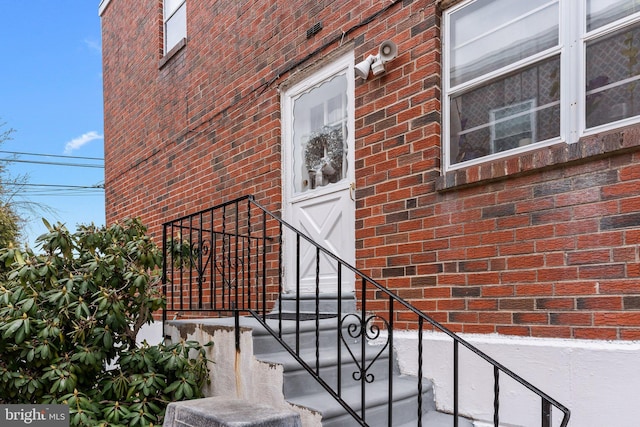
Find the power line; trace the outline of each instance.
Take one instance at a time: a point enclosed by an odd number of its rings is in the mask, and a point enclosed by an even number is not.
[[[24,196],[43,196],[41,197],[50,196],[48,197],[57,196],[63,196],[67,197],[72,196],[98,196],[103,197],[104,193],[96,191],[98,190],[96,189],[92,190],[37,190],[24,192],[19,195]]]
[[[73,156],[67,155],[58,155],[39,153],[18,152],[12,151],[6,151],[0,150],[0,153],[19,155],[36,156],[46,157],[63,158],[75,159],[92,160],[104,161],[104,158],[90,157]]]
[[[53,162],[34,161],[22,160],[14,159],[0,158],[0,161],[11,163],[20,163],[39,164],[57,166],[85,167],[86,168],[97,168],[104,169],[104,165],[86,164],[73,163]]]
[[[22,196],[31,197],[71,197],[104,196],[104,183],[97,184],[89,186],[75,185],[47,184],[40,184],[13,182],[2,183],[2,185],[15,187],[17,192]],[[0,158],[0,162],[17,163],[37,164],[53,166],[64,166],[105,169],[103,164],[62,162],[50,161],[25,160],[14,158]],[[93,157],[61,155],[0,150],[0,153],[16,156],[28,156],[50,158],[97,161],[104,162],[104,158]]]
[[[19,193],[21,196],[36,197],[49,197],[53,196],[60,197],[91,196],[104,195],[104,184],[96,184],[92,186],[69,185],[51,184],[12,183],[5,183],[4,185],[16,187],[20,187]]]
[[[66,185],[50,184],[42,184],[20,183],[4,183],[4,185],[10,185],[22,187],[47,187],[51,188],[70,189],[99,189],[104,190],[104,184],[98,184],[91,186]]]

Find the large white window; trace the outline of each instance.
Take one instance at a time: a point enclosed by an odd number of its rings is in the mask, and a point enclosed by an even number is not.
[[[186,0],[164,0],[163,6],[164,38],[164,54],[168,52],[186,36]]]
[[[581,135],[638,121],[640,113],[640,0],[468,0],[446,11],[444,15],[443,71],[444,153],[446,171],[561,141],[576,142]]]

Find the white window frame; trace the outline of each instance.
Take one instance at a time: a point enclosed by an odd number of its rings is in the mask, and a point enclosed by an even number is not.
[[[175,5],[172,10],[169,10],[168,4],[172,1],[168,0],[163,0],[163,26],[164,54],[166,54],[183,39],[186,38],[186,22],[184,28],[184,34],[179,35],[171,45],[168,44],[168,32],[167,25],[170,19],[180,12],[184,9],[185,19],[186,20],[186,0],[172,0]]]
[[[559,0],[559,38],[558,45],[539,53],[458,85],[450,87],[450,54],[448,50],[451,45],[450,35],[451,21],[451,14],[479,0],[466,0],[444,11],[443,16],[443,41],[442,45],[443,71],[442,123],[443,173],[508,156],[555,144],[559,142],[574,143],[584,136],[640,122],[640,115],[586,129],[586,43],[626,27],[640,22],[640,12],[628,16],[590,32],[586,30],[586,0]],[[450,116],[451,98],[481,85],[486,82],[526,66],[534,64],[557,55],[560,55],[560,133],[558,137],[505,151],[453,164],[451,162],[451,131]],[[492,132],[493,139],[493,124],[490,124]]]

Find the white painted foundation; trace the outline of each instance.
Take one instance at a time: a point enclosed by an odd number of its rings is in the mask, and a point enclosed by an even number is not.
[[[572,410],[568,427],[640,427],[640,342],[527,338],[492,335],[460,334],[462,338]],[[288,407],[281,395],[281,374],[276,366],[256,362],[251,351],[245,351],[240,361],[236,360],[232,329],[223,327],[216,330],[216,343],[208,356],[216,362],[210,367],[214,381],[207,395],[232,395],[254,401],[260,401],[278,407]],[[461,413],[474,419],[477,427],[493,427],[493,371],[491,366],[461,345],[459,351],[459,408]],[[437,408],[446,412],[453,411],[453,344],[449,337],[441,333],[425,332],[423,336],[423,375],[433,380]],[[502,373],[500,379],[500,426],[540,427],[541,400]],[[394,335],[394,344],[401,372],[413,375],[417,375],[417,333],[413,331],[396,331]],[[144,335],[150,343],[162,338],[160,321],[147,328]],[[249,330],[242,330],[242,349],[253,348]],[[317,420],[312,413],[302,413],[304,425],[317,425]],[[197,330],[188,338],[209,341],[212,337]],[[552,426],[559,426],[563,413],[554,410]],[[237,378],[238,362],[244,367],[239,372],[254,372],[249,377]]]
[[[571,410],[570,427],[636,427],[640,425],[640,342],[620,342],[512,337],[496,335],[482,335],[460,334],[462,338],[528,381]],[[461,345],[459,351],[459,408],[462,413],[473,418],[478,426],[493,426],[493,368]],[[453,345],[451,339],[442,333],[425,332],[423,336],[423,375],[434,380],[436,404],[441,411],[453,412]],[[500,424],[506,426],[541,426],[541,400],[502,373],[500,379]],[[417,360],[410,358],[417,353],[417,332],[394,332],[394,342],[402,372],[417,375]],[[553,410],[553,427],[561,424],[562,412]]]
[[[162,321],[155,321],[151,323],[143,325],[138,333],[136,341],[140,343],[146,340],[148,344],[153,345],[159,344],[163,341],[162,330]]]
[[[208,323],[205,319],[199,323],[184,322],[188,326],[181,330],[175,326],[178,322],[166,326],[166,332],[171,338],[172,342],[177,342],[181,339],[194,340],[204,344],[213,341],[214,345],[206,348],[207,358],[212,362],[208,364],[211,382],[203,391],[206,397],[222,397],[245,400],[250,402],[266,404],[279,409],[292,410],[300,414],[301,422],[304,427],[321,427],[321,417],[319,413],[300,406],[290,404],[285,401],[283,393],[283,369],[282,365],[266,363],[256,360],[253,353],[252,329],[241,326],[240,343],[241,352],[236,352],[235,343],[235,332],[233,327],[217,324],[215,319]]]

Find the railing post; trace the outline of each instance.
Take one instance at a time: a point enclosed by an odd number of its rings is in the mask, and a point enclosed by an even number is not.
[[[189,284],[188,289],[189,297],[189,310],[193,310],[193,273],[194,267],[193,252],[194,248],[193,241],[193,218],[191,215],[189,218],[189,257],[188,255],[189,261]]]
[[[296,330],[295,334],[296,346],[295,348],[296,354],[299,354],[300,348],[300,288],[300,276],[301,272],[300,259],[300,234],[296,234],[296,296],[297,294],[296,301]]]
[[[164,300],[166,305],[167,295],[167,260],[168,256],[167,245],[167,225],[163,225],[162,238],[163,249],[162,268],[162,291]],[[164,340],[165,334],[165,325],[167,317],[167,305],[162,309],[162,336]]]
[[[551,427],[551,403],[543,397],[542,400],[542,427]]]
[[[214,209],[209,209],[210,215],[210,233],[209,240],[211,243],[211,247],[209,250],[210,261],[209,274],[209,298],[210,306],[212,310],[216,308],[215,283],[215,272],[216,266],[215,264],[216,260],[215,255],[216,235],[214,229]]]
[[[494,427],[499,427],[499,369],[494,365]]]
[[[453,385],[454,389],[453,396],[454,401],[453,403],[454,409],[453,407],[454,415],[454,427],[458,427],[459,423],[458,422],[458,393],[459,389],[458,384],[459,377],[458,368],[458,341],[454,339],[454,359],[453,364],[454,362],[453,373],[454,377],[453,379],[454,383]]]
[[[361,304],[362,308],[361,323],[361,362],[360,366],[361,398],[361,417],[364,422],[366,422],[366,369],[366,341],[367,335],[366,330],[367,324],[366,315],[367,305],[366,286],[366,282],[363,277],[361,281],[362,285],[361,290],[362,300]]]
[[[243,270],[243,281],[246,276],[246,282],[243,287],[245,288],[242,294],[246,296],[245,308],[252,308],[252,303],[251,296],[252,292],[251,279],[251,258],[252,260],[251,252],[252,248],[251,215],[251,203],[249,199],[247,199],[247,210],[246,233],[246,239],[243,239],[243,248],[242,257],[246,256],[246,263],[247,269],[246,274]],[[263,318],[265,318],[266,313],[263,305]],[[245,240],[248,250],[245,251]],[[258,300],[256,300],[256,309],[258,304]],[[244,296],[243,298],[243,304],[244,302]]]
[[[315,284],[315,334],[316,370],[316,374],[320,376],[320,339],[319,335],[320,333],[319,320],[320,288],[320,249],[316,247],[316,268],[315,275],[316,273]]]
[[[388,383],[388,399],[389,403],[388,408],[388,426],[393,427],[393,380],[392,382],[393,374],[393,370],[395,358],[394,351],[393,335],[394,321],[394,300],[390,296],[388,300],[389,306],[389,319],[387,331],[388,336],[389,348],[388,371],[388,378],[390,379]],[[419,398],[419,411],[421,414],[421,398]],[[419,414],[419,427],[421,422]],[[421,396],[421,392],[419,389],[419,393]]]
[[[423,331],[424,320],[421,316],[418,319],[418,427],[422,427],[422,407],[423,403],[422,399],[423,389]]]
[[[240,300],[240,292],[241,290],[240,286],[239,267],[239,234],[239,218],[240,214],[239,212],[240,206],[239,202],[235,202],[235,246],[234,259],[235,267],[234,265],[235,287],[235,307],[238,311],[241,307]],[[242,307],[243,309],[246,307]]]
[[[239,309],[236,308],[234,311],[235,334],[235,342],[236,352],[239,353],[240,351],[240,313]]]
[[[337,309],[336,307],[337,317],[336,315],[337,323],[336,329],[337,333],[336,336],[337,360],[341,362],[342,358],[342,347],[341,342],[342,330],[342,264],[338,261],[337,268]],[[340,397],[342,393],[342,371],[341,367],[342,363],[340,362],[340,366],[337,372],[337,393]]]
[[[197,233],[198,237],[198,249],[197,254],[198,258],[197,263],[197,270],[198,276],[197,280],[198,288],[198,309],[203,309],[203,278],[204,274],[203,265],[204,248],[203,229],[203,215],[201,212],[199,216],[199,221]]]
[[[180,268],[179,269],[179,284],[180,306],[180,311],[184,310],[183,286],[184,278],[184,266],[183,251],[182,247],[183,243],[181,240],[179,243],[180,252],[179,255]],[[184,239],[183,232],[183,221],[181,220],[179,225],[179,229],[180,239],[182,240]]]
[[[212,293],[212,307],[218,308],[218,292],[222,293],[224,291],[219,291],[218,285],[219,281],[217,272],[218,270],[217,262],[218,256],[218,247],[217,249],[218,241],[218,233],[212,233],[212,277],[211,281]],[[214,212],[212,211],[211,219],[212,225],[212,230],[213,230],[215,221]],[[222,290],[224,287],[224,282],[222,279]],[[222,241],[224,244],[224,236],[222,236]],[[224,301],[223,299],[222,305],[224,305]]]
[[[279,312],[278,321],[278,337],[282,339],[282,306],[283,284],[283,224],[279,222],[278,256],[278,314]],[[262,244],[265,245],[265,250],[263,253],[263,287],[266,292],[266,244],[264,243]],[[266,235],[263,236],[266,243]]]

